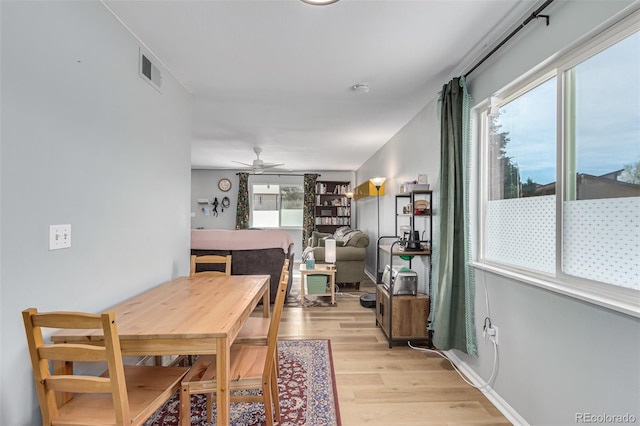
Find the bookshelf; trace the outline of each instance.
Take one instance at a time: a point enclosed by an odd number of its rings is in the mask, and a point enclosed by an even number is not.
[[[316,231],[326,233],[332,233],[338,228],[344,226],[351,226],[351,200],[347,195],[351,190],[351,183],[348,181],[316,181],[315,225]]]

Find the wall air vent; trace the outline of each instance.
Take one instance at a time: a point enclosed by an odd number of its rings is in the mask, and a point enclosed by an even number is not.
[[[161,93],[161,89],[162,79],[161,70],[152,62],[149,56],[142,52],[142,49],[139,49],[139,74],[142,79],[146,81]]]

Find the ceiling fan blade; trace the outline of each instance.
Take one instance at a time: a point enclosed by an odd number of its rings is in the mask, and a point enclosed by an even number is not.
[[[271,163],[267,164],[263,164],[262,167],[265,168],[271,168],[281,166],[285,164],[283,163]]]
[[[243,165],[247,167],[251,167],[254,165],[250,164],[249,164],[242,162],[232,160],[232,162],[237,163]]]

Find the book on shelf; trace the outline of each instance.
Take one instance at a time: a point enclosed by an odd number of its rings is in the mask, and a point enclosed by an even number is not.
[[[316,182],[316,193],[322,195],[341,194],[345,194],[350,192],[350,184],[336,184],[330,192],[329,189],[329,185],[324,182]]]

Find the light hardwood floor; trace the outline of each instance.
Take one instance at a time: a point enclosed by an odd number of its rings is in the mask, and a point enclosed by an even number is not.
[[[361,294],[375,291],[372,281],[366,281],[358,293],[353,286],[342,287],[341,291],[356,296],[336,295],[337,307],[284,307],[279,335],[281,339],[330,339],[332,349],[342,423],[344,426],[373,425],[389,426],[412,425],[509,425],[509,421],[493,406],[481,392],[464,383],[447,361],[436,355],[413,350],[401,342],[394,342],[393,348],[389,350],[385,335],[375,325],[374,309],[363,308],[358,300]]]

